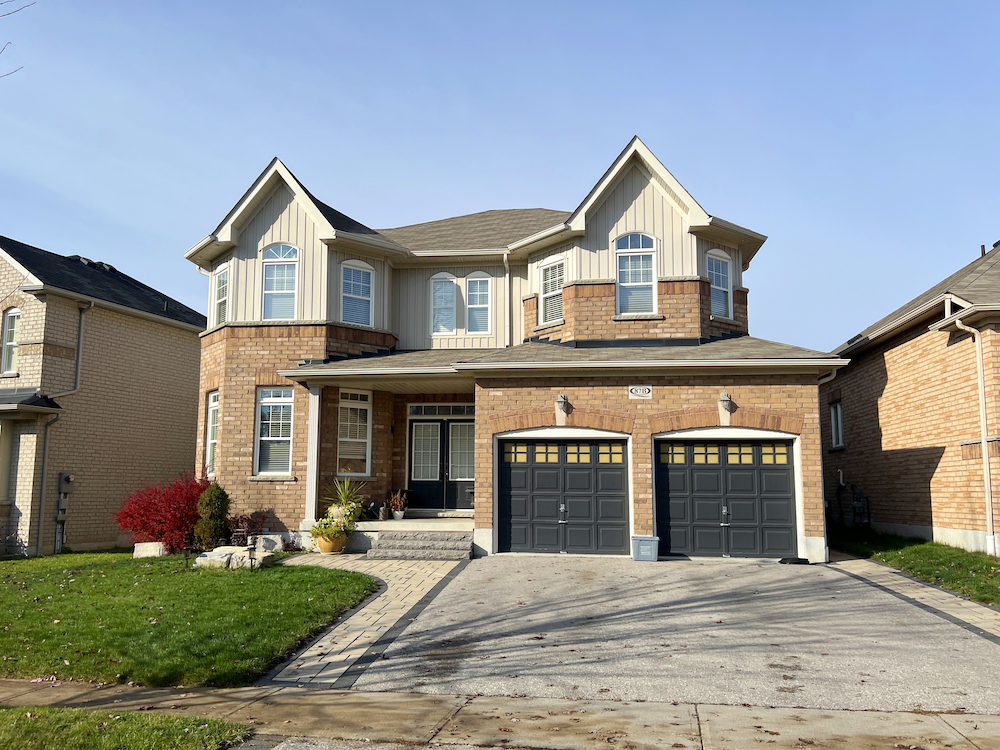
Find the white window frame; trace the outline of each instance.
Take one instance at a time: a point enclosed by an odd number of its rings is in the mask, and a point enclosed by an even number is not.
[[[549,259],[538,268],[539,303],[538,308],[538,325],[544,325],[554,324],[564,320],[564,307],[563,290],[566,285],[566,262],[564,257],[559,256]],[[545,292],[545,272],[558,266],[562,266],[562,279],[561,284],[555,291]],[[560,306],[560,313],[558,317],[549,319],[545,317],[546,301],[558,295],[561,299]]]
[[[479,271],[468,275],[465,279],[465,330],[468,335],[483,336],[491,335],[493,331],[493,316],[492,312],[493,302],[493,279],[489,274]],[[485,305],[473,305],[471,287],[473,282],[485,282],[487,301]],[[486,307],[486,329],[481,331],[471,331],[472,310]]]
[[[262,254],[261,283],[262,297],[261,320],[296,320],[298,316],[299,268],[299,261],[301,257],[301,250],[295,246],[287,243],[277,243],[264,248]],[[277,266],[279,265],[291,265],[294,269],[294,275],[295,287],[292,291],[292,318],[266,318],[266,302],[268,294],[288,294],[287,290],[283,291],[266,291],[266,269],[270,266]],[[266,259],[267,252],[281,247],[289,248],[295,251],[295,258],[282,258]]]
[[[376,283],[376,272],[374,267],[360,260],[350,259],[341,263],[339,283],[340,283],[340,318],[341,322],[368,327],[375,327],[374,314],[375,310],[374,302]],[[365,300],[363,296],[346,293],[345,289],[344,272],[348,269],[370,273],[370,293],[368,299],[368,314],[369,322],[365,324],[347,320],[345,313],[345,302],[347,297],[357,300]]]
[[[443,272],[433,275],[429,281],[430,287],[430,330],[432,336],[453,336],[457,334],[458,330],[458,289],[457,278],[451,274]],[[453,300],[451,307],[443,306],[439,307],[435,306],[434,292],[435,284],[449,281],[452,285]],[[444,310],[451,309],[453,318],[452,322],[453,326],[451,330],[439,331],[434,331],[434,312],[439,309]]]
[[[216,473],[219,414],[219,389],[207,393],[206,431],[205,458],[206,475],[213,478]]]
[[[373,406],[374,398],[372,391],[349,389],[341,389],[338,399],[338,430],[337,443],[338,447],[337,462],[337,477],[371,477],[372,443],[372,427],[374,412]],[[366,445],[365,466],[365,472],[339,472],[340,452],[339,446],[342,439],[351,442],[362,442],[351,438],[341,438],[339,434],[340,418],[340,410],[345,407],[349,408],[367,409],[367,432],[365,440]],[[349,394],[366,395],[368,401],[352,401],[342,397]]]
[[[831,423],[831,446],[834,448],[842,448],[845,446],[843,425],[843,410],[841,401],[837,401],[829,404]]]
[[[228,301],[229,297],[229,270],[228,263],[224,263],[217,268],[213,274],[212,281],[212,288],[213,302],[212,306],[213,318],[213,326],[217,326],[227,322],[229,315]],[[219,291],[220,282],[222,282],[224,277],[225,291],[221,297]],[[219,309],[221,303],[225,306],[224,311],[220,316]]]
[[[657,238],[642,232],[628,232],[616,238],[613,245],[615,249],[614,262],[616,293],[616,315],[649,315],[657,313],[658,305],[657,246]],[[619,258],[627,256],[649,256],[651,263],[651,282],[630,282],[626,284],[621,282],[621,271],[619,267]],[[651,296],[651,307],[650,311],[634,312],[622,312],[622,296],[620,292],[622,288],[636,288],[650,286]],[[622,239],[633,235],[648,238],[652,243],[652,248],[618,249],[618,244]]]
[[[3,312],[2,331],[2,362],[0,368],[4,374],[17,372],[18,358],[18,338],[22,316],[21,310],[16,307],[12,307]]]
[[[254,454],[254,474],[265,476],[291,476],[292,464],[292,440],[294,429],[294,389],[280,386],[262,386],[257,388],[256,399]],[[289,445],[289,456],[288,469],[284,471],[261,472],[259,468],[262,439],[260,435],[261,422],[260,417],[261,407],[265,405],[271,406],[286,405],[291,406],[289,436],[285,438],[267,438],[268,442],[287,441]],[[271,397],[265,398],[264,394],[273,391],[288,392],[289,396]]]
[[[733,319],[733,272],[734,264],[731,256],[720,248],[712,248],[706,255],[706,273],[709,279],[711,290],[720,290],[726,294],[727,308],[725,314],[717,313],[710,299],[711,314],[715,317],[723,317],[727,319]],[[711,260],[726,263],[726,274],[727,286],[717,285],[709,264]]]

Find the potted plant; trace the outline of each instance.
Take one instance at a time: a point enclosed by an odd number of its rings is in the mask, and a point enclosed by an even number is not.
[[[398,490],[390,495],[388,500],[388,504],[395,520],[399,520],[403,519],[407,505],[406,494],[406,490]]]
[[[328,498],[331,502],[325,516],[315,522],[311,530],[321,554],[338,554],[342,552],[348,537],[355,529],[354,522],[362,512],[361,491],[366,483],[347,479],[335,481],[333,497]]]

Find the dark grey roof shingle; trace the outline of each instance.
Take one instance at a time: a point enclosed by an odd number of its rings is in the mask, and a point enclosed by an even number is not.
[[[567,212],[545,209],[509,209],[505,210],[493,210],[402,227],[378,230],[378,233],[401,245],[415,251],[444,251],[497,249],[504,248],[516,241],[563,222],[571,215]]]
[[[79,256],[63,256],[4,237],[0,236],[0,247],[45,285],[65,290],[180,322],[204,328],[207,322],[205,316],[173,299],[104,263],[98,263],[84,259]]]

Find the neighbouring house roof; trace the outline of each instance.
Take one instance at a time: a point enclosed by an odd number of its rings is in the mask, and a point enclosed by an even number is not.
[[[89,299],[97,300],[198,328],[206,327],[206,317],[197,311],[119,271],[106,263],[92,261],[77,255],[64,256],[0,236],[0,249],[33,278],[25,280],[21,287],[29,291],[43,291],[38,284],[55,292],[60,291],[78,294]]]
[[[570,217],[569,212],[536,208],[524,209],[490,210],[446,219],[394,228],[377,230],[380,234],[401,245],[418,252],[502,249],[519,240],[564,222]]]
[[[1000,304],[1000,243],[991,250],[865,329],[834,350],[838,354],[857,349],[926,316],[930,308],[936,309],[947,297],[957,298],[955,302],[964,307],[968,305],[981,306]]]

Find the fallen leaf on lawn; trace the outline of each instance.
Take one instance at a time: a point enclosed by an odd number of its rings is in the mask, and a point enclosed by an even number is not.
[[[504,732],[512,732],[513,730],[509,728],[500,727],[499,730],[499,731]]]
[[[57,624],[62,621],[58,619],[54,620],[53,619],[53,624]]]
[[[142,711],[146,711],[151,710],[155,708],[155,706],[151,704],[146,704],[148,705],[143,705],[138,708],[137,710]]]

